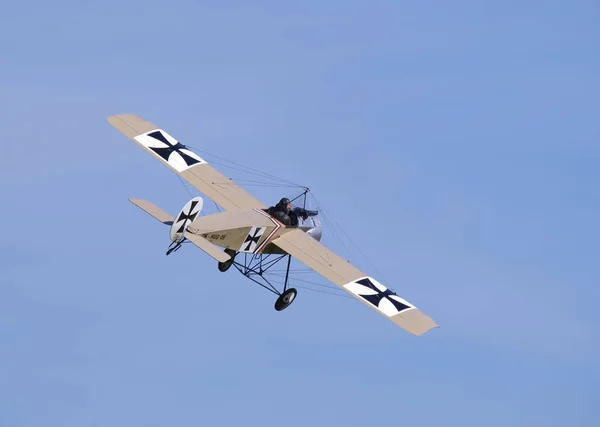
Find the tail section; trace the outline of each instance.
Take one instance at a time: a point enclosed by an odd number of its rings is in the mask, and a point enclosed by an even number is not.
[[[180,242],[185,238],[184,235],[187,228],[196,218],[200,212],[203,206],[203,199],[200,197],[195,197],[186,203],[177,216],[172,225],[170,231],[170,238],[172,242]]]
[[[145,200],[129,198],[132,203],[162,223],[170,226],[170,237],[171,243],[167,255],[177,250],[186,239],[190,241],[199,248],[216,260],[222,263],[229,261],[232,257],[214,245],[209,241],[200,236],[189,233],[187,233],[187,228],[196,218],[202,209],[203,201],[201,197],[195,197],[186,203],[179,213],[175,218],[150,202]]]

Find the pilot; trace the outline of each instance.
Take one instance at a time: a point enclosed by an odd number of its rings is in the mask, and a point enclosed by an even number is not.
[[[292,225],[291,212],[292,206],[290,200],[286,198],[282,198],[277,205],[269,209],[269,213],[282,223],[287,226]]]

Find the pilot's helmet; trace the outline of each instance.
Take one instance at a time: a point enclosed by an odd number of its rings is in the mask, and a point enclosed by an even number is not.
[[[291,202],[288,198],[282,198],[279,202],[279,204],[283,206],[288,206],[286,205],[291,204]]]

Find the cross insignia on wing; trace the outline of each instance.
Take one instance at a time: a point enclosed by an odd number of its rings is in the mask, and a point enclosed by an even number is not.
[[[179,173],[197,164],[205,163],[205,161],[192,151],[188,147],[181,143],[161,129],[157,129],[135,137],[135,139],[151,151],[167,162],[173,168]]]
[[[391,317],[403,311],[414,307],[401,298],[394,292],[381,284],[374,279],[367,277],[344,285],[348,290],[377,308],[385,314]]]
[[[172,145],[163,134],[159,131],[155,131],[147,135],[154,138],[167,145],[166,147],[148,147],[153,151],[167,161],[169,161],[170,156],[174,153],[177,153],[184,160],[188,167],[201,162],[199,160],[181,150],[185,150],[189,151],[186,146],[177,141],[175,145]]]

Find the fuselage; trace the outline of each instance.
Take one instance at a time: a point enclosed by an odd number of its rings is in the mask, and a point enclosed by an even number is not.
[[[312,211],[296,208],[291,214],[293,225],[286,226],[263,209],[256,208],[236,211],[226,211],[197,217],[188,228],[189,232],[200,236],[212,243],[223,248],[240,252],[261,253],[285,253],[271,242],[283,234],[296,228],[301,230],[319,242],[322,236],[322,227],[317,211]]]

